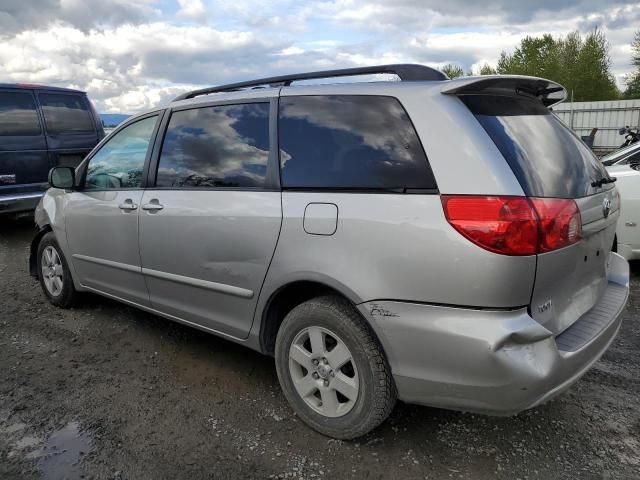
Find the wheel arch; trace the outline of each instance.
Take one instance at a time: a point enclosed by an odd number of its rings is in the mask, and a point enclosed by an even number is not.
[[[52,227],[48,224],[44,224],[44,225],[40,227],[31,242],[30,248],[29,263],[29,272],[32,277],[38,278],[37,265],[37,255],[38,247],[43,236],[47,233],[52,231]]]
[[[323,295],[334,295],[346,299],[361,317],[379,343],[384,355],[388,358],[384,343],[378,334],[377,329],[357,306],[364,301],[357,294],[347,287],[328,279],[309,276],[290,280],[271,290],[264,305],[259,311],[259,328],[257,333],[259,338],[259,348],[266,355],[273,356],[275,351],[275,340],[281,324],[287,314],[296,306],[312,298]]]

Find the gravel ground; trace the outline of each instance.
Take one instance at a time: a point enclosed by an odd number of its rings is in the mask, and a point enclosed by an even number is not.
[[[259,478],[412,478],[429,479],[640,478],[640,264],[632,265],[632,294],[619,336],[604,357],[571,390],[552,402],[510,418],[495,418],[399,404],[389,420],[365,438],[349,442],[331,440],[312,431],[295,418],[280,392],[272,359],[226,341],[96,296],[87,295],[75,310],[59,310],[48,303],[26,269],[32,222],[0,222],[0,478],[194,479]]]

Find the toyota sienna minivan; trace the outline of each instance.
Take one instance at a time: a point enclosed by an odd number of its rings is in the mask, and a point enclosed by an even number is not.
[[[99,144],[77,168],[57,167],[50,172],[50,186],[35,212],[38,231],[31,248],[30,267],[52,304],[68,308],[80,292],[93,292],[215,334],[273,356],[283,393],[298,416],[314,429],[333,437],[347,439],[363,435],[385,420],[397,399],[411,403],[505,416],[539,405],[568,388],[604,353],[618,331],[629,288],[628,262],[611,251],[620,205],[614,182],[590,150],[547,109],[565,98],[565,88],[545,79],[517,76],[482,76],[450,80],[439,71],[421,65],[393,65],[275,77],[188,92],[167,105],[130,118]],[[374,73],[395,73],[400,81],[300,85],[299,81]]]

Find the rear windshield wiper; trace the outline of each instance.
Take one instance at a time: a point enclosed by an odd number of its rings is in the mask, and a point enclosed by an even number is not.
[[[600,179],[592,182],[591,185],[593,187],[601,187],[606,184],[614,183],[617,179],[616,177],[604,177]]]

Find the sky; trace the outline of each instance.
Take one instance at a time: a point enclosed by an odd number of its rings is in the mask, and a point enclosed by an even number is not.
[[[624,76],[632,71],[630,46],[635,30],[640,28],[640,2],[626,0],[331,0],[0,0],[0,82],[25,82],[77,88],[87,91],[101,113],[135,113],[166,103],[178,94],[190,89],[273,75],[325,69],[392,63],[423,63],[437,68],[451,62],[475,72],[484,62],[495,66],[501,51],[511,52],[524,36],[545,34],[564,35],[575,30],[586,33],[597,27],[603,30],[609,42],[613,73],[619,86],[624,89]]]

